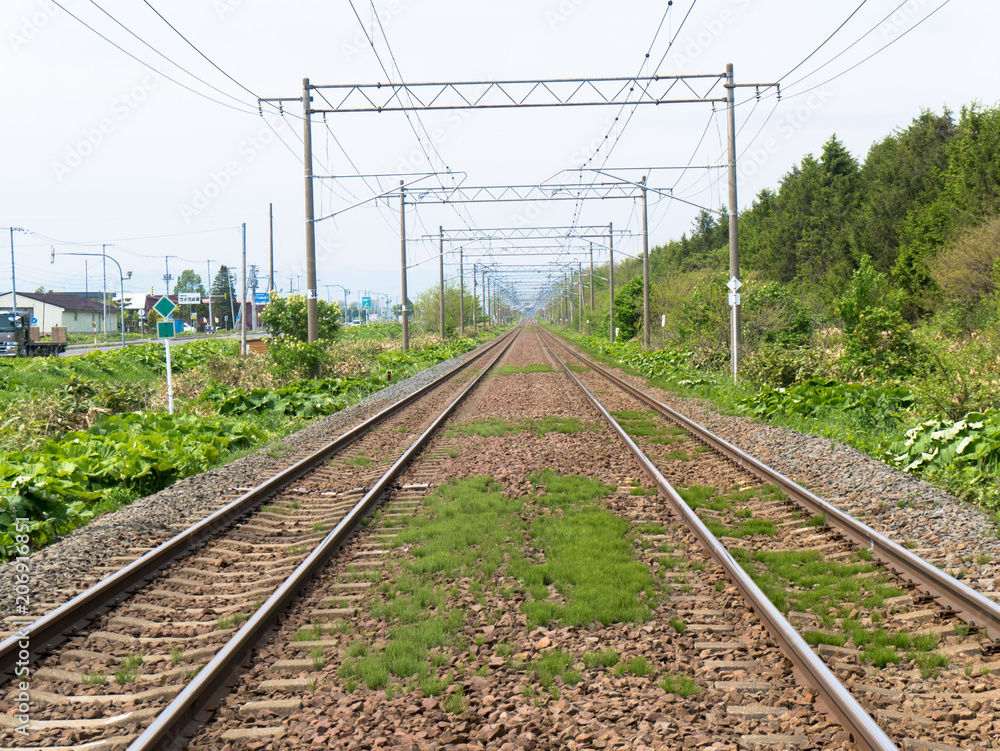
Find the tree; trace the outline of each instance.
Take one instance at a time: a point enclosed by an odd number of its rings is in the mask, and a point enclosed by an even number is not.
[[[273,291],[270,296],[270,301],[264,308],[260,315],[260,323],[275,336],[283,336],[303,342],[308,342],[307,300],[303,295],[293,295],[281,297]],[[331,340],[335,338],[340,327],[341,313],[338,303],[318,299],[318,338],[322,340]]]
[[[187,293],[197,293],[204,297],[206,293],[201,276],[191,269],[185,269],[179,274],[174,290],[174,294]],[[208,314],[208,308],[204,303],[192,306],[186,306],[185,313],[195,313],[198,317],[207,318]]]
[[[220,321],[224,321],[228,316],[228,328],[235,327],[236,274],[228,269],[225,265],[221,265],[212,284],[211,293],[215,315]]]

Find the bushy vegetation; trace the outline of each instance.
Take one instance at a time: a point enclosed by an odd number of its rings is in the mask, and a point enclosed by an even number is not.
[[[735,384],[729,374],[730,307],[726,304],[728,215],[701,211],[688,234],[650,251],[653,352],[644,352],[633,341],[609,345],[608,283],[596,279],[596,309],[580,311],[590,336],[580,342],[664,386],[715,399],[735,411],[844,441],[878,457],[898,457],[899,464],[960,494],[997,507],[997,450],[991,443],[992,416],[1000,407],[1000,108],[974,104],[954,113],[922,111],[910,124],[874,144],[863,161],[850,154],[833,134],[817,156],[806,154],[773,189],[762,190],[739,218],[743,284],[740,375]],[[616,265],[615,321],[620,339],[641,338],[641,261],[628,259]],[[957,439],[943,438],[958,425]],[[565,328],[576,332],[579,318]]]
[[[0,363],[0,444],[5,453],[0,464],[0,561],[10,554],[15,518],[29,518],[31,545],[36,548],[88,522],[92,517],[231,459],[253,447],[297,429],[308,420],[334,412],[399,379],[460,354],[478,344],[473,338],[443,343],[416,339],[410,351],[402,352],[397,341],[374,338],[375,329],[367,328],[366,336],[352,335],[316,344],[300,343],[291,336],[274,339],[266,357],[239,357],[235,341],[207,340],[171,347],[176,415],[166,415],[163,345],[153,343],[71,358],[8,360]]]

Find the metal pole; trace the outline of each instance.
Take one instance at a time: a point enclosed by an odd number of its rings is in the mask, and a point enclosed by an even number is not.
[[[589,279],[590,297],[590,310],[593,311],[595,303],[594,296],[594,277],[593,254],[593,243],[591,240],[589,249],[590,261],[590,275]]]
[[[440,332],[443,340],[445,337],[445,299],[443,249],[443,226],[439,226],[439,279],[440,301]]]
[[[460,246],[459,250],[460,256],[460,325],[461,335],[464,339],[465,333],[464,290],[464,251]]]
[[[303,101],[305,186],[306,238],[307,313],[308,342],[313,344],[318,338],[318,307],[316,273],[314,207],[313,188],[313,161],[311,131],[311,99],[309,78],[303,78]]]
[[[209,321],[209,326],[214,328],[215,324],[212,306],[212,279],[210,269],[211,260],[206,260],[207,273],[209,282],[208,291]]]
[[[119,269],[120,277],[120,301],[121,323],[121,343],[123,350],[125,346],[125,315],[124,310],[125,310],[124,287],[124,277],[121,271],[121,266],[116,260],[115,262]]]
[[[231,271],[227,266],[226,269],[227,284],[229,289],[230,295],[231,318],[235,328],[235,322],[236,318],[235,316],[234,293],[231,276]]]
[[[409,347],[408,313],[407,306],[407,281],[406,258],[405,219],[405,194],[404,181],[400,179],[400,229],[401,251],[401,281],[402,303],[402,347],[405,352]]]
[[[270,293],[274,288],[274,255],[273,232],[273,204],[269,202],[269,279],[268,292]]]
[[[643,344],[645,349],[650,349],[650,292],[648,240],[646,175],[640,181],[642,188],[642,218],[643,240]]]
[[[578,307],[580,315],[579,322],[579,333],[583,335],[584,316],[583,312],[584,308],[583,286],[582,277],[582,262],[578,262],[579,273],[578,276],[578,283],[579,303]]]
[[[246,309],[247,287],[246,241],[246,224],[242,223],[242,257],[243,267],[241,313],[240,317],[241,323],[241,356],[246,356],[246,323],[247,313]],[[314,339],[309,340],[314,342]]]
[[[347,310],[348,308],[347,303],[347,299],[349,291],[348,289],[344,288],[344,320],[345,326],[347,323]]]
[[[13,305],[13,310],[15,317],[17,314],[16,291],[15,257],[14,256],[14,238],[13,234],[16,228],[10,227],[10,242],[12,265],[12,283]]]
[[[614,314],[614,271],[613,248],[613,223],[609,223],[609,318],[610,343],[614,343],[615,339]]]
[[[734,96],[735,91],[733,66],[730,62],[726,67],[728,151],[729,222],[729,266],[732,304],[731,329],[731,351],[732,373],[735,380],[738,372],[741,320],[739,288],[739,257],[737,207],[736,138]]]
[[[477,285],[478,281],[477,272],[477,263],[474,262],[473,267],[473,292],[472,309],[474,329],[474,337],[478,332],[478,318],[477,311],[478,307],[477,302]]]
[[[481,288],[483,296],[483,303],[482,307],[483,313],[485,316],[487,303],[486,296],[486,269],[484,268],[481,273],[482,274],[481,283]],[[487,323],[488,322],[484,321],[484,332],[485,332]]]
[[[104,335],[108,337],[107,310],[107,299],[106,276],[106,244],[102,244],[102,316]],[[168,295],[169,293],[169,286],[168,288]]]
[[[569,314],[568,321],[570,327],[572,327],[574,316],[573,283],[572,285],[572,273],[570,272],[567,276],[567,297]]]

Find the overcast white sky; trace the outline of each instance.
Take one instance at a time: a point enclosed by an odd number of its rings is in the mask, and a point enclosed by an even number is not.
[[[783,96],[737,106],[740,209],[835,132],[860,161],[874,141],[909,123],[923,108],[956,110],[975,100],[994,107],[1000,78],[1000,2],[977,0],[839,0],[677,0],[668,11],[665,0],[352,0],[184,0],[60,0],[6,0],[0,8],[0,139],[0,225],[26,229],[13,235],[18,289],[83,290],[85,258],[58,254],[101,252],[101,242],[133,277],[125,291],[164,291],[165,262],[174,278],[187,267],[206,277],[207,261],[240,267],[240,224],[246,222],[249,261],[268,273],[268,203],[274,204],[276,287],[305,287],[301,104],[287,103],[289,116],[258,116],[257,97],[299,97],[304,76],[316,84],[386,82],[380,59],[396,81],[469,81],[721,73],[731,61],[738,83],[776,81],[809,56],[860,6],[839,32],[783,81]],[[603,107],[422,113],[411,125],[401,113],[315,116],[313,138],[317,174],[350,175],[451,169],[464,175],[465,185],[535,184],[584,161],[610,132],[610,139],[595,161],[610,168],[720,164],[726,129],[725,110],[706,104],[641,106],[622,129],[632,108]],[[530,204],[407,207],[411,296],[437,283],[436,243],[418,239],[444,228],[582,224],[640,230],[636,202],[621,200]],[[319,294],[343,300],[339,285],[399,297],[399,199],[357,208],[317,224]],[[723,171],[653,172],[647,182],[687,200],[716,209],[728,202]],[[398,178],[316,182],[317,217],[340,210],[398,183]],[[650,196],[650,245],[662,244],[690,229],[696,207]],[[86,286],[101,288],[100,259],[89,259]],[[152,68],[145,67],[81,24],[82,20]],[[0,289],[10,289],[9,262],[0,260]],[[866,62],[825,84],[893,40],[899,40]],[[638,239],[615,244],[627,253],[640,252]],[[117,269],[108,263],[108,287],[118,289]],[[448,255],[447,276],[457,274],[457,260]],[[152,5],[205,56],[159,18]],[[752,90],[739,89],[737,101],[752,99]],[[419,145],[413,127],[431,134]]]

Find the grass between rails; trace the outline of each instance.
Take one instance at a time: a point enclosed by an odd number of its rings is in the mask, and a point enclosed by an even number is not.
[[[612,489],[591,480],[545,472],[531,478],[543,491],[530,498],[509,498],[488,476],[449,483],[427,498],[422,514],[407,521],[394,544],[410,548],[413,557],[399,566],[381,586],[373,615],[389,622],[388,636],[377,649],[367,640],[357,639],[349,645],[339,675],[348,691],[362,686],[394,692],[419,690],[429,697],[443,694],[452,682],[473,669],[460,657],[469,646],[469,627],[480,617],[495,624],[503,613],[489,610],[497,592],[507,599],[520,599],[530,628],[540,624],[580,626],[648,620],[659,599],[659,590],[648,567],[634,560],[635,543],[625,521],[602,508],[599,503]],[[635,657],[620,665],[621,656],[612,650],[575,655],[560,648],[543,652],[531,660],[516,654],[506,641],[486,646],[513,668],[536,677],[524,690],[524,697],[539,702],[559,696],[559,686],[580,683],[585,670],[611,668],[637,676],[654,674],[655,667]],[[479,602],[479,617],[462,607],[448,606],[463,590]],[[694,690],[691,679],[680,679],[686,690]],[[482,649],[486,639],[481,633],[473,638]],[[456,708],[463,705],[452,696],[449,700]],[[541,552],[526,557],[525,548]]]

